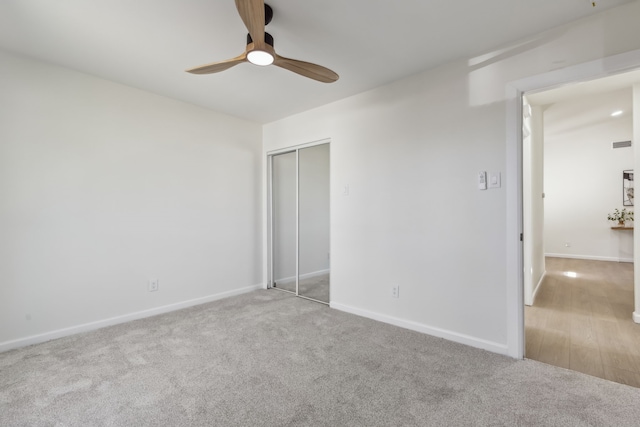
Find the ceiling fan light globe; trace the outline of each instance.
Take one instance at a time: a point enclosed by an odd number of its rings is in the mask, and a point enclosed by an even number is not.
[[[274,61],[274,56],[267,52],[259,50],[253,50],[247,54],[248,61],[255,65],[262,66],[266,66],[271,65]]]

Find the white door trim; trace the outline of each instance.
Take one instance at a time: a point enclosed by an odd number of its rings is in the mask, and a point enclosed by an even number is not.
[[[324,139],[310,142],[293,146],[287,147],[280,149],[270,151],[266,153],[267,157],[274,156],[272,155],[282,154],[290,152],[297,151],[302,149],[311,147],[324,144],[328,144],[332,141],[329,137]]]

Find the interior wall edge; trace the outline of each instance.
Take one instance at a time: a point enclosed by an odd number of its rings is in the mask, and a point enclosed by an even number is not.
[[[199,298],[193,299],[140,311],[105,319],[65,328],[4,342],[0,342],[0,353],[69,336],[80,333],[87,332],[136,320],[142,319],[191,307],[258,290],[264,289],[263,283],[255,285],[223,292]]]

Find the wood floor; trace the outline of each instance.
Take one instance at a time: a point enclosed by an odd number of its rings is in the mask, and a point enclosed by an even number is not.
[[[634,308],[633,275],[633,263],[624,263],[580,260],[561,258],[546,258],[546,275],[532,307],[525,307],[525,330],[526,342],[525,353],[527,358],[562,367],[640,388],[640,324],[635,324],[632,319]]]

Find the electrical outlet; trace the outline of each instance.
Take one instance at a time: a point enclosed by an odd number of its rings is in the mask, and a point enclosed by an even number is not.
[[[393,285],[391,288],[391,296],[394,298],[399,298],[399,285]]]
[[[148,291],[150,292],[154,292],[159,290],[159,280],[157,279],[150,279],[148,285]]]

